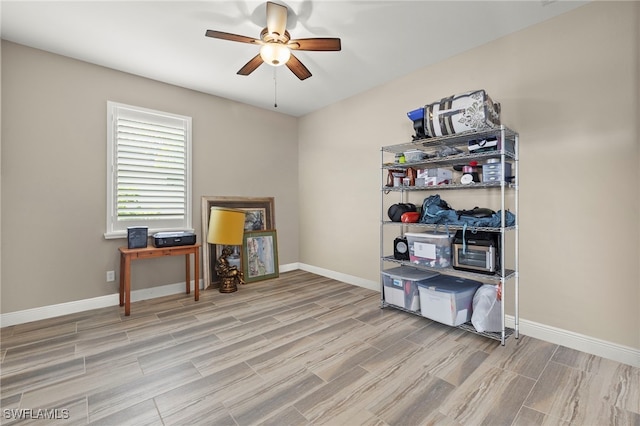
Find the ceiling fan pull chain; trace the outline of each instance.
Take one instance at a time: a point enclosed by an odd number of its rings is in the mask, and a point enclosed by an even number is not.
[[[273,69],[274,91],[274,108],[277,108],[277,80],[276,75],[277,69],[275,66]]]

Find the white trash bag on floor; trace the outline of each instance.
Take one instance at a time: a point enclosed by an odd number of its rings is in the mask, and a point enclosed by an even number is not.
[[[473,309],[471,321],[475,329],[479,332],[502,332],[501,304],[498,298],[498,285],[483,284],[476,292],[473,299]]]

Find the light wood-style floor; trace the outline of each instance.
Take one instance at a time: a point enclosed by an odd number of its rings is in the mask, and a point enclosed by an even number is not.
[[[1,424],[206,425],[562,425],[640,425],[640,369],[523,336],[509,339],[506,345],[391,308],[380,309],[379,293],[301,271],[282,273],[281,278],[242,286],[237,293],[222,294],[214,290],[203,291],[199,302],[184,294],[133,303],[130,317],[124,317],[122,307],[110,307],[1,329]],[[32,420],[16,422],[16,415],[44,416],[42,410],[61,418],[55,421]]]

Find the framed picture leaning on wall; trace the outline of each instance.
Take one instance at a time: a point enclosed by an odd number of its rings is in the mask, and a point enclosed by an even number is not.
[[[279,271],[277,245],[277,235],[276,230],[268,230],[266,231],[245,231],[244,236],[242,259],[242,265],[244,277],[244,281],[247,283],[279,277]]]
[[[220,254],[223,247],[218,245],[208,244],[207,241],[209,218],[211,207],[223,207],[243,210],[246,212],[245,221],[245,231],[263,231],[275,229],[275,218],[274,197],[248,197],[226,196],[202,196],[201,201],[201,212],[202,228],[203,278],[204,288],[206,289],[219,281],[215,269],[215,261]],[[234,254],[238,254],[240,258],[238,267],[240,268],[242,254],[245,251],[238,247]]]

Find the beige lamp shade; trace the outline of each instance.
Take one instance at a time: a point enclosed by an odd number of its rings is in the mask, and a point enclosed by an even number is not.
[[[242,245],[243,240],[245,217],[245,212],[241,210],[217,207],[211,207],[210,214],[207,242],[212,244],[229,245]]]

